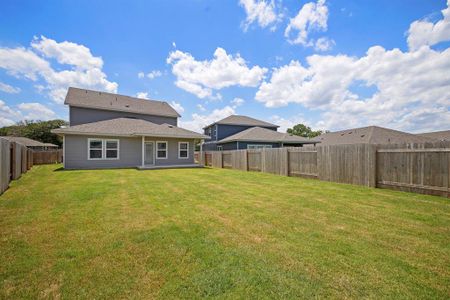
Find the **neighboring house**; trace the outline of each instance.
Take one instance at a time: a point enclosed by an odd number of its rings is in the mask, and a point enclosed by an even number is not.
[[[298,136],[286,133],[282,133],[269,129],[258,127],[252,127],[245,130],[225,138],[217,142],[218,148],[224,150],[247,149],[269,148],[292,147],[301,147],[305,144],[315,144],[316,142],[303,137]]]
[[[279,126],[263,121],[246,116],[238,115],[232,115],[204,127],[204,134],[211,137],[201,146],[204,151],[219,150],[252,149],[259,148],[274,148],[286,146],[301,146],[305,144],[311,143],[311,141],[305,138],[277,132]]]
[[[58,149],[58,146],[54,144],[48,143],[44,143],[28,138],[24,137],[8,136],[2,136],[0,137],[6,139],[11,142],[15,142],[23,145],[30,149],[38,151],[43,150],[49,150]]]
[[[315,140],[319,141],[321,146],[333,145],[348,144],[394,144],[417,143],[433,142],[437,140],[430,138],[404,132],[381,127],[373,126],[359,128],[350,129],[334,132],[329,132],[318,136]]]
[[[201,134],[177,127],[177,119],[180,115],[166,102],[142,99],[107,93],[73,88],[69,88],[65,102],[69,107],[69,122],[70,126],[52,130],[56,134],[63,136],[64,164],[65,169],[125,168],[132,167],[146,168],[169,167],[185,167],[198,166],[194,161],[194,147],[195,143],[209,137]]]
[[[445,142],[450,142],[450,130],[446,130],[445,131],[441,131],[422,133],[416,135],[420,136],[430,138]]]

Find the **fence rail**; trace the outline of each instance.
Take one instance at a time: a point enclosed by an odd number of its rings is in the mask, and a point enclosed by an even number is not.
[[[287,176],[296,176],[314,178],[321,180],[367,186],[393,189],[450,197],[450,143],[446,142],[439,143],[392,145],[370,145],[366,144],[321,146],[305,148],[288,148],[217,151],[203,152],[204,159],[197,153],[198,160],[208,166],[269,173]]]
[[[8,188],[11,180],[17,180],[25,173],[32,168],[33,165],[37,164],[58,163],[62,162],[62,150],[34,151],[18,143],[9,141],[0,137],[0,195]]]

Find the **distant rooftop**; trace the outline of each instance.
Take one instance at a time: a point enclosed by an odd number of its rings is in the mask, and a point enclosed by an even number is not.
[[[416,135],[420,136],[434,139],[441,141],[450,141],[450,130],[446,130],[442,131],[430,132],[424,133],[420,133]]]
[[[161,101],[143,99],[122,95],[90,90],[71,87],[69,87],[65,100],[65,104],[72,106],[107,110],[129,112],[134,113],[173,117],[181,117],[167,102]]]
[[[27,147],[58,147],[57,145],[49,143],[43,143],[39,141],[34,140],[29,138],[24,137],[8,136],[0,136],[0,138],[3,138],[8,140],[9,141],[18,143],[23,145]]]
[[[350,129],[334,132],[325,133],[315,138],[322,145],[352,144],[356,144],[360,143],[365,144],[393,144],[416,143],[435,142],[435,139],[395,130],[376,126],[370,126],[366,127]]]
[[[219,141],[218,143],[224,143],[238,141],[263,142],[270,142],[277,143],[279,142],[287,144],[305,144],[316,143],[316,141],[306,138],[286,133],[279,132],[265,128],[257,127],[252,127],[245,130],[225,138]]]
[[[274,127],[278,128],[279,126],[264,121],[241,115],[230,115],[230,116],[215,122],[203,128],[206,128],[215,124],[236,125],[253,126],[268,127]]]

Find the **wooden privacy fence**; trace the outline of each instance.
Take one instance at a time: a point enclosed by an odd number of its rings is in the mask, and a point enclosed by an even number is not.
[[[57,150],[33,151],[32,155],[33,157],[33,164],[38,165],[43,164],[47,164],[62,163],[63,159],[63,151],[60,149]]]
[[[9,186],[10,181],[13,180],[19,179],[23,173],[26,173],[33,165],[33,158],[32,160],[33,151],[25,146],[14,142],[11,142],[5,139],[0,138],[0,194],[2,194]]]
[[[0,137],[0,195],[8,188],[11,180],[16,180],[20,178],[22,174],[26,173],[35,164],[41,164],[58,163],[62,162],[62,150],[34,151],[21,144],[15,142],[11,142]]]
[[[299,176],[334,182],[345,183],[374,187],[387,188],[450,197],[450,143],[432,143],[430,144],[387,145],[371,145],[365,144],[321,146],[315,147],[241,150],[203,152],[204,160],[200,159],[206,165],[218,168],[228,168],[246,171],[256,171],[288,176]]]

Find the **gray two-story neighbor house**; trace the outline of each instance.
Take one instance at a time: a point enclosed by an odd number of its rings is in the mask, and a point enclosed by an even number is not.
[[[268,148],[291,147],[301,147],[305,144],[315,144],[317,141],[285,133],[277,132],[279,126],[263,121],[246,116],[238,115],[231,115],[223,119],[213,123],[203,128],[205,135],[210,136],[202,146],[202,150],[206,151],[223,150],[249,149]]]
[[[65,102],[69,107],[69,126],[52,130],[53,133],[63,136],[64,168],[71,169],[122,168],[136,167],[146,169],[168,167],[188,167],[199,166],[194,163],[194,147],[195,143],[210,137],[178,127],[177,120],[180,115],[166,102],[142,99],[102,92],[69,87]]]

